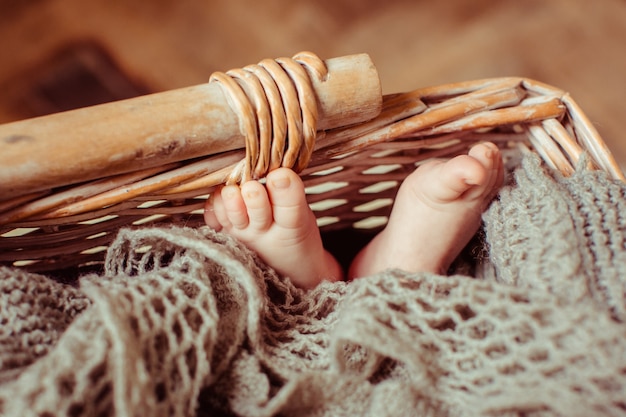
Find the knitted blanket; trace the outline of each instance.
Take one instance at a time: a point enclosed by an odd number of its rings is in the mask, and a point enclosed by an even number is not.
[[[324,283],[309,293],[295,288],[234,239],[210,231],[176,227],[122,230],[107,253],[104,274],[82,277],[78,286],[65,285],[43,276],[5,268],[0,271],[0,414],[10,416],[191,416],[195,415],[284,416],[624,416],[626,412],[626,185],[608,180],[603,173],[582,171],[567,179],[544,172],[536,158],[526,158],[484,216],[483,259],[475,276],[415,274],[394,270],[350,282]]]

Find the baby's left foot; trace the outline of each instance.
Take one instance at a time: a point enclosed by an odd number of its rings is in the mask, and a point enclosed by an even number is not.
[[[241,187],[233,185],[225,186],[214,193],[207,202],[204,215],[206,224],[215,230],[225,232],[238,239],[255,252],[269,265],[279,273],[291,279],[295,285],[304,288],[313,288],[323,280],[335,281],[342,279],[342,270],[335,258],[324,249],[316,219],[306,200],[303,183],[299,176],[290,169],[280,168],[269,173],[265,186],[257,181],[246,182]]]
[[[447,161],[431,161],[420,166],[406,178],[399,190],[387,225],[355,258],[348,273],[350,279],[374,274],[388,268],[398,268],[411,272],[426,272],[445,274],[453,261],[480,227],[483,211],[503,183],[503,162],[498,147],[490,142],[473,146],[467,155],[461,155]]]

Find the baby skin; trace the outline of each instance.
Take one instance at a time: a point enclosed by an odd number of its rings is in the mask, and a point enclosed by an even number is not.
[[[473,146],[467,155],[458,156],[447,161],[431,161],[421,165],[405,179],[399,190],[387,225],[367,246],[360,251],[352,262],[347,275],[348,279],[363,277],[391,268],[397,268],[412,272],[427,272],[445,274],[451,264],[479,228],[482,213],[503,183],[503,164],[499,150],[494,144],[484,143]],[[343,270],[333,256],[324,249],[314,215],[306,201],[303,184],[299,176],[289,169],[281,168],[268,174],[265,185],[255,181],[246,182],[241,187],[230,185],[217,190],[208,201],[205,210],[205,221],[210,228],[230,234],[258,253],[261,258],[279,273],[291,279],[296,286],[308,289],[314,287],[324,280],[334,281],[343,279]]]

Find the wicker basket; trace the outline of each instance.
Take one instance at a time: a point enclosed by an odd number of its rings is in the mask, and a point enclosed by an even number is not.
[[[8,150],[0,163],[0,229],[0,263],[36,271],[58,271],[69,267],[97,265],[119,227],[169,223],[191,226],[201,226],[204,199],[220,184],[260,177],[280,164],[301,171],[309,201],[323,232],[342,230],[376,230],[384,225],[400,182],[423,161],[465,153],[474,143],[489,140],[500,146],[506,159],[527,152],[538,152],[548,166],[569,176],[583,152],[590,154],[588,169],[600,169],[623,181],[623,174],[591,123],[567,93],[544,84],[521,78],[501,78],[451,84],[382,97],[374,67],[365,54],[323,61],[307,52],[290,59],[266,60],[242,70],[213,74],[210,90],[183,89],[0,126],[0,134]],[[211,119],[200,126],[197,114],[190,114],[197,100],[206,100],[208,93],[211,107],[194,110]],[[136,141],[136,137],[146,138],[147,126],[159,136],[159,153],[149,149],[154,140]],[[112,144],[111,130],[123,145],[135,143],[131,153],[99,144]],[[79,159],[94,152],[101,165]],[[182,135],[194,152],[179,151]],[[34,169],[45,161],[58,164]],[[119,164],[119,154],[131,156]]]

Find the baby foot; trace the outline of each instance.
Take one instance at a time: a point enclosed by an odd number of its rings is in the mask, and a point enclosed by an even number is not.
[[[452,263],[479,228],[483,211],[501,186],[503,181],[503,163],[498,147],[490,142],[473,146],[467,155],[458,156],[448,161],[432,161],[420,166],[406,178],[399,190],[387,226],[355,257],[348,274],[349,279],[373,274],[388,268],[398,268],[413,272],[420,271],[445,274]]]
[[[295,285],[304,288],[313,288],[323,280],[335,281],[342,279],[342,270],[335,258],[324,250],[316,219],[305,198],[304,185],[298,175],[290,169],[280,168],[269,173],[266,180],[266,186],[257,181],[248,181],[241,186],[227,185],[215,192],[207,202],[204,213],[205,223],[216,230],[223,231],[238,239],[255,252],[269,265],[279,273],[291,279]]]

